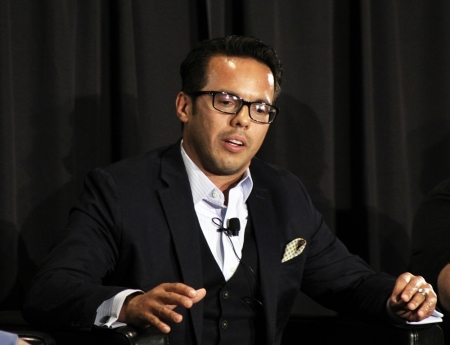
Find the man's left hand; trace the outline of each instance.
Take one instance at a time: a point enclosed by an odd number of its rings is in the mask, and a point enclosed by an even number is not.
[[[415,276],[410,273],[404,273],[398,277],[396,283],[389,301],[389,306],[395,315],[409,321],[419,321],[426,318],[432,314],[435,309],[437,301],[437,297],[431,285],[425,281],[423,277],[419,276]]]

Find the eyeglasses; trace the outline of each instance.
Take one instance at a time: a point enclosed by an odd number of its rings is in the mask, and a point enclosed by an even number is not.
[[[212,95],[212,104],[215,109],[223,113],[230,114],[238,114],[244,105],[248,106],[249,112],[249,116],[253,121],[264,124],[269,124],[273,122],[280,109],[265,102],[250,102],[230,93],[218,91],[197,91],[188,93],[192,96],[197,96],[205,94],[209,94]]]

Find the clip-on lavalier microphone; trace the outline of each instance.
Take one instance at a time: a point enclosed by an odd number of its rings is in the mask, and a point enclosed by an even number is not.
[[[211,219],[215,225],[219,226],[219,229],[216,231],[223,232],[228,236],[238,236],[240,229],[240,223],[239,218],[230,218],[228,221],[228,227],[226,228],[223,227],[223,223],[221,219],[217,217],[215,217]]]

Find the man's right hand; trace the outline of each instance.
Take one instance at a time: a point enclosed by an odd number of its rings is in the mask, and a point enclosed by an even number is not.
[[[190,308],[196,303],[203,299],[206,294],[206,290],[204,288],[196,290],[182,283],[164,283],[143,294],[133,294],[127,297],[121,309],[118,321],[133,325],[140,327],[148,327],[150,324],[156,327],[161,331],[165,333],[170,333],[170,327],[161,320],[169,320],[178,323],[182,322],[183,316],[174,311],[174,308],[178,306],[186,308]]]

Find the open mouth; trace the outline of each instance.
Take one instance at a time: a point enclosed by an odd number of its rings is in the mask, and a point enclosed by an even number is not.
[[[244,145],[242,141],[237,140],[233,139],[229,140],[226,141],[234,145],[238,146],[242,146]]]

